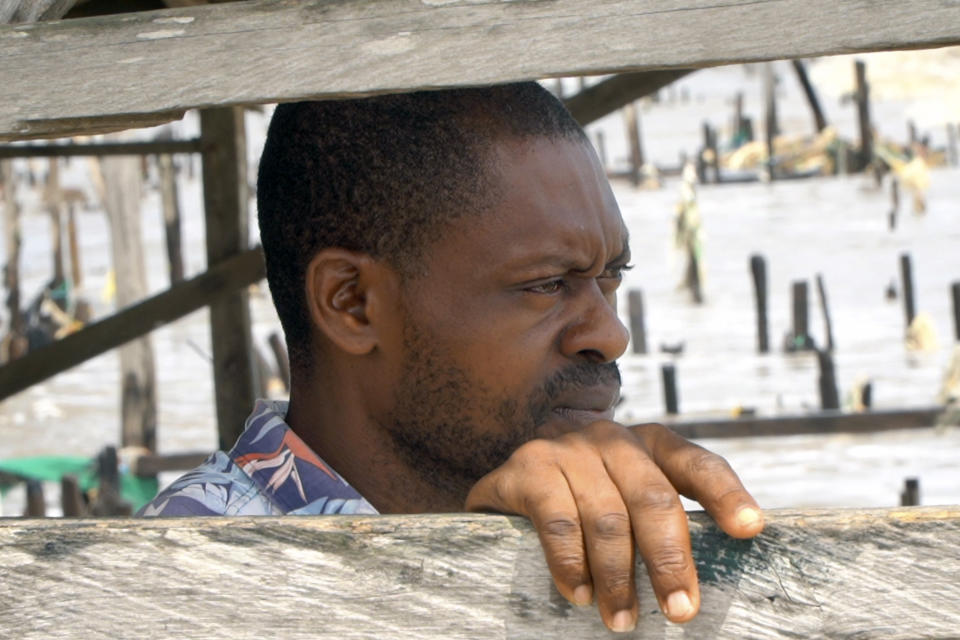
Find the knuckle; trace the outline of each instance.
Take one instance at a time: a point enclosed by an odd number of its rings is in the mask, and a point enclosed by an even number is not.
[[[688,467],[690,471],[699,475],[706,475],[711,476],[730,473],[731,468],[727,461],[722,457],[714,453],[698,447],[699,450],[692,456],[688,464]]]
[[[539,438],[528,441],[517,448],[509,458],[509,462],[521,465],[526,465],[532,463],[540,463],[553,460],[555,455],[555,445],[551,441]]]
[[[631,501],[634,509],[646,512],[667,512],[676,509],[680,506],[679,498],[677,492],[671,487],[658,484],[656,485],[650,485],[637,492]]]
[[[663,547],[652,552],[647,563],[649,572],[659,577],[674,576],[687,573],[691,568],[691,556],[681,548],[677,547]]]
[[[632,534],[632,530],[629,516],[623,512],[610,512],[601,515],[591,521],[591,530],[595,537],[601,540],[621,540],[625,538],[631,538]]]
[[[619,566],[615,567],[607,567],[605,572],[599,583],[604,592],[615,596],[626,597],[630,594],[634,586],[634,579],[631,572]]]
[[[581,537],[581,526],[579,520],[575,518],[563,515],[558,515],[549,517],[543,520],[540,530],[541,535],[546,538],[560,541],[573,540],[579,541]]]

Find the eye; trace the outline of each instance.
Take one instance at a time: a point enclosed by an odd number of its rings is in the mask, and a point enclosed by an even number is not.
[[[630,264],[622,265],[609,267],[604,271],[598,277],[602,279],[614,279],[618,281],[622,280],[623,273],[632,269],[634,265]]]
[[[552,280],[528,287],[526,290],[530,292],[538,294],[551,295],[556,294],[562,291],[566,288],[566,283],[562,278],[558,278]]]

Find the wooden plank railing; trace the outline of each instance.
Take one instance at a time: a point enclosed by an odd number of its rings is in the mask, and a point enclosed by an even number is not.
[[[0,636],[23,638],[135,637],[140,638],[226,637],[243,638],[609,638],[594,607],[575,608],[560,597],[553,586],[535,533],[525,519],[492,515],[432,515],[424,516],[65,520],[0,520]],[[642,564],[637,567],[641,618],[632,638],[872,638],[953,638],[960,626],[960,506],[884,510],[768,511],[766,530],[753,541],[734,540],[721,533],[702,512],[690,514],[692,539],[702,593],[701,613],[691,622],[676,628],[659,613]]]
[[[52,136],[132,126],[174,118],[186,108],[246,104],[493,83],[552,76],[704,67],[730,63],[891,49],[933,47],[960,43],[960,7],[948,0],[682,0],[665,3],[659,0],[512,0],[363,0],[284,2],[258,1],[0,27],[0,82],[5,98],[0,104],[0,138]]]

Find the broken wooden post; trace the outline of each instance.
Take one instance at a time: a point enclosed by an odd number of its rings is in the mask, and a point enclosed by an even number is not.
[[[865,63],[860,60],[855,60],[856,90],[854,96],[857,106],[860,143],[857,171],[863,171],[869,165],[873,158],[873,139],[869,101],[869,85],[866,78],[866,70]]]
[[[719,166],[719,153],[718,153],[716,132],[707,120],[702,123],[703,137],[703,151],[700,153],[703,158],[704,167],[702,170],[703,175],[700,182],[708,182],[719,183],[721,180]],[[707,167],[709,167],[712,177],[707,174]]]
[[[51,219],[51,239],[52,243],[53,275],[51,289],[56,289],[64,285],[66,279],[64,267],[62,234],[62,211],[63,199],[60,186],[59,175],[59,158],[50,158],[46,184],[44,190],[44,199],[47,212]],[[54,296],[54,300],[64,310],[67,305],[67,299],[59,300]]]
[[[86,505],[76,477],[71,475],[65,475],[61,477],[61,502],[62,512],[64,517],[81,517],[87,515]]]
[[[831,354],[825,350],[817,350],[818,364],[819,372],[818,383],[821,405],[821,409],[826,410],[838,410],[840,406],[834,365]]]
[[[41,481],[37,479],[32,478],[25,480],[26,503],[24,516],[34,518],[42,518],[46,516],[46,506],[43,486]]]
[[[631,175],[632,182],[635,187],[640,185],[642,167],[644,162],[639,113],[635,103],[631,103],[624,107],[623,111],[625,122],[626,132],[630,155]]]
[[[142,179],[139,158],[131,156],[109,156],[99,159],[103,177],[103,203],[109,220],[113,263],[116,285],[116,308],[121,309],[141,301],[148,294],[140,221],[141,211],[140,206]],[[154,354],[150,335],[145,335],[120,347],[122,417],[121,446],[143,447],[151,451],[156,450],[157,405]]]
[[[244,122],[243,109],[227,107],[200,110],[207,259],[209,268],[248,249],[248,203]],[[237,290],[210,304],[210,321],[219,445],[222,450],[229,450],[239,436],[255,400],[255,367],[252,347],[250,315],[247,290]]]
[[[805,66],[801,60],[795,59],[791,62],[805,95],[811,110],[814,120],[815,130],[818,134],[826,128],[827,124],[815,90],[808,76]]]
[[[636,354],[647,354],[647,349],[643,297],[642,291],[638,289],[631,289],[628,293],[628,311],[630,322],[630,329],[632,352]]]
[[[67,205],[67,227],[68,243],[70,254],[71,275],[73,287],[76,290],[82,286],[83,281],[83,277],[80,259],[80,253],[77,230],[75,209],[76,205],[72,202]]]
[[[888,217],[888,229],[891,231],[895,231],[897,220],[900,203],[899,192],[899,181],[896,177],[892,177],[891,182],[891,208]]]
[[[757,344],[759,353],[769,353],[769,335],[767,313],[767,282],[766,261],[764,257],[758,254],[753,254],[750,259],[750,266],[756,303],[757,325]]]
[[[832,326],[824,280],[821,274],[817,274],[816,278],[819,300],[823,316],[826,336],[826,344],[825,349],[829,352],[834,351],[834,340],[832,330]]]
[[[912,263],[910,253],[903,253],[900,257],[900,266],[906,325],[908,330],[913,321],[916,314],[915,308],[914,291],[912,272]]]
[[[873,391],[872,381],[868,381],[862,386],[861,393],[861,402],[865,410],[869,410],[872,406],[872,389]]]
[[[282,339],[277,332],[272,332],[268,338],[268,343],[274,356],[277,366],[277,372],[287,392],[289,392],[291,383],[289,357]]]
[[[115,447],[107,446],[97,455],[97,467],[98,483],[97,498],[91,509],[92,515],[99,517],[119,515],[124,516],[132,515],[132,505],[122,498],[117,452]]]
[[[661,366],[666,415],[677,415],[679,411],[678,397],[676,375],[676,370],[674,364],[665,364]]]
[[[954,327],[955,327],[955,336],[957,341],[960,342],[960,281],[956,281],[951,284],[952,311]]]
[[[180,282],[184,279],[184,264],[182,252],[181,229],[181,215],[176,173],[174,169],[173,158],[170,154],[160,154],[157,158],[164,225],[166,249],[168,260],[170,283],[174,284]],[[167,128],[157,140],[172,139],[172,133]]]
[[[774,142],[776,137],[779,133],[779,129],[776,104],[776,85],[777,81],[772,62],[767,62],[764,66],[765,119],[767,160],[767,171],[771,180],[775,179],[775,151]]]
[[[597,153],[602,168],[606,169],[608,166],[608,159],[605,144],[604,131],[598,130],[595,135]]]
[[[901,492],[900,501],[901,506],[917,506],[920,504],[919,485],[919,479],[915,477],[905,478],[903,491]]]

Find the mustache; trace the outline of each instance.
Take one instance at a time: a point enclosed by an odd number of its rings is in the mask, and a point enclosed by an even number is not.
[[[550,376],[529,401],[529,412],[534,422],[538,426],[547,422],[556,401],[561,395],[573,389],[598,387],[621,386],[621,376],[619,368],[616,362],[604,363],[600,364],[596,363],[583,362],[567,366]]]

